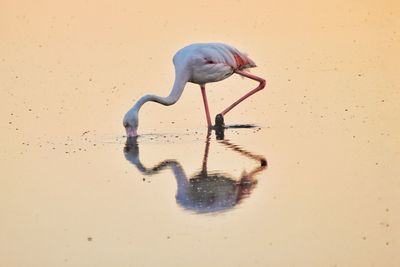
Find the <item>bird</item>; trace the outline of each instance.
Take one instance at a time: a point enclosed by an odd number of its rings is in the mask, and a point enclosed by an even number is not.
[[[257,81],[259,84],[256,88],[250,91],[236,101],[221,112],[216,117],[216,126],[223,124],[223,116],[245,99],[257,92],[265,88],[266,83],[265,79],[249,73],[247,70],[256,67],[255,62],[242,52],[230,45],[222,43],[193,43],[177,51],[173,58],[173,62],[175,69],[175,80],[169,95],[165,97],[149,94],[142,97],[128,110],[123,119],[123,125],[125,128],[127,137],[134,137],[138,136],[139,116],[139,111],[145,102],[152,101],[167,106],[175,104],[181,96],[185,87],[188,82],[198,84],[201,90],[207,123],[209,129],[213,127],[211,121],[205,87],[207,83],[217,82],[225,79],[235,74]]]

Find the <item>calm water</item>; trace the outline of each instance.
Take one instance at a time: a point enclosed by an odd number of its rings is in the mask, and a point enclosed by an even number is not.
[[[151,4],[88,1],[62,4],[43,1],[4,1],[0,10],[0,97],[1,101],[0,124],[0,213],[0,266],[335,266],[400,266],[400,226],[400,166],[400,109],[399,54],[400,48],[399,3],[378,1],[321,3],[231,2],[229,6],[213,2],[192,4],[177,1],[160,4],[156,10]],[[149,102],[140,112],[140,138],[127,140],[123,137],[122,116],[140,96],[149,92],[167,96],[173,82],[172,57],[176,50],[191,42],[223,41],[247,52],[259,67],[251,71],[267,79],[267,88],[234,109],[225,118],[227,125],[254,124],[254,128],[228,128],[222,137],[206,130],[206,123],[199,87],[188,83],[180,102],[168,108]],[[210,109],[214,115],[256,85],[251,80],[233,77],[207,86]]]

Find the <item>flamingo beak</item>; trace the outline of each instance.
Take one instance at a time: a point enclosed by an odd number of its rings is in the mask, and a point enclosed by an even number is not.
[[[129,126],[125,128],[126,130],[126,134],[128,138],[130,137],[134,137],[138,136],[137,131],[136,129],[130,126]]]

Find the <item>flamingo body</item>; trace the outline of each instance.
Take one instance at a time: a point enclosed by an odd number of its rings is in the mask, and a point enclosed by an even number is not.
[[[195,83],[200,85],[204,85],[207,83],[220,81],[226,79],[234,73],[234,70],[242,70],[247,68],[256,67],[255,63],[245,54],[233,47],[226,44],[218,43],[208,43],[204,44],[194,44],[184,47],[175,54],[173,61],[175,66],[179,65],[183,62],[189,72],[189,82]]]

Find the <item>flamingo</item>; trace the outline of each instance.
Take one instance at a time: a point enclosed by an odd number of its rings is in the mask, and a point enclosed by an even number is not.
[[[248,56],[237,49],[229,45],[221,43],[198,43],[189,45],[181,49],[174,55],[173,60],[175,68],[175,80],[170,94],[166,97],[162,97],[150,94],[140,98],[124,117],[123,122],[126,131],[127,137],[134,137],[138,135],[139,116],[138,115],[140,109],[145,102],[152,101],[167,106],[174,104],[178,101],[183,92],[185,86],[187,82],[198,84],[201,90],[208,128],[212,128],[205,87],[207,83],[220,81],[225,79],[236,73],[237,74],[259,82],[259,85],[254,89],[250,91],[229,106],[216,116],[216,126],[223,126],[223,116],[245,99],[264,88],[266,84],[265,80],[246,71],[246,70],[257,66]]]

